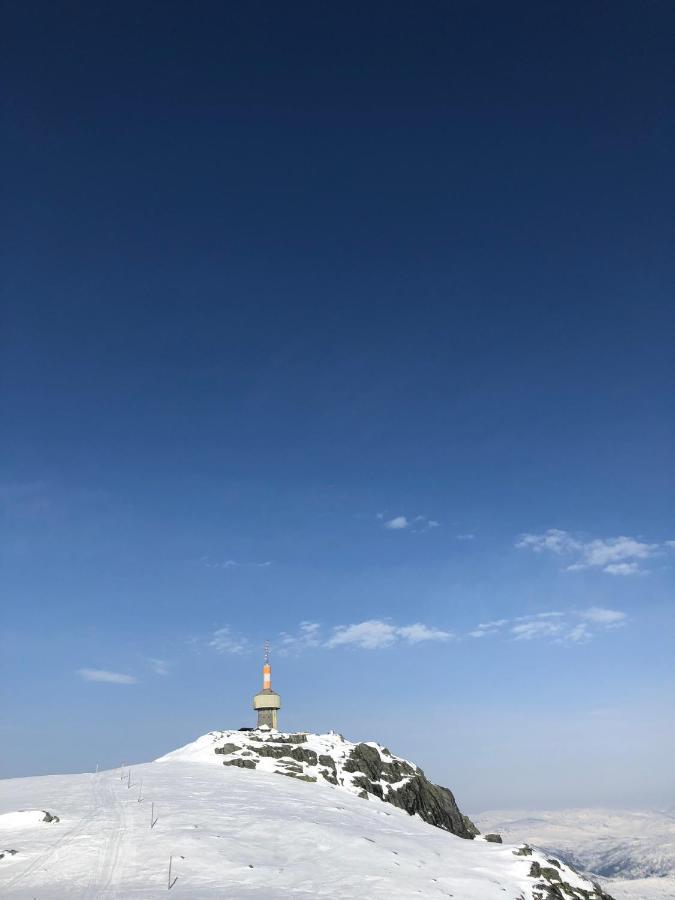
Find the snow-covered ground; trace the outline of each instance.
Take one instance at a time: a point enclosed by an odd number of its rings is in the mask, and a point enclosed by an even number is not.
[[[526,841],[535,846],[543,848],[582,869],[597,874],[608,892],[619,900],[675,900],[675,815],[671,812],[643,811],[623,811],[600,809],[572,809],[559,811],[490,811],[475,816],[474,820],[481,830],[498,831],[507,840],[515,842]]]
[[[28,778],[0,781],[0,815],[11,814],[0,829],[0,850],[10,851],[0,858],[0,896],[52,900],[67,898],[145,898],[165,895],[171,882],[172,895],[193,898],[280,898],[294,895],[309,898],[372,898],[453,897],[457,900],[533,900],[535,883],[530,874],[531,864],[550,865],[544,854],[516,855],[513,846],[461,839],[383,802],[367,801],[323,780],[310,783],[269,771],[223,766],[223,756],[205,752],[206,738],[156,762],[92,774]],[[563,869],[562,873],[573,886],[593,889],[589,882]],[[42,810],[59,817],[59,821],[45,822]]]

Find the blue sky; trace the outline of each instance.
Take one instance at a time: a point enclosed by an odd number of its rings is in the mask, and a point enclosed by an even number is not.
[[[673,523],[673,229],[671,4],[504,4],[296,6],[203,4],[200,15],[181,4],[73,4],[67,13],[33,2],[8,13],[2,156],[5,184],[2,370],[3,776],[77,770],[152,758],[213,728],[248,724],[265,639],[270,639],[284,725],[380,740],[453,788],[466,807],[673,803]]]

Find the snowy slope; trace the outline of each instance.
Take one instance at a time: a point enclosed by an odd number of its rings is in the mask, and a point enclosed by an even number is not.
[[[153,898],[167,893],[169,859],[172,855],[172,895],[193,898],[279,898],[288,896],[346,898],[454,897],[460,900],[533,900],[543,896],[530,872],[533,865],[552,867],[544,854],[519,855],[516,847],[457,837],[381,801],[365,801],[348,789],[320,780],[312,784],[268,770],[223,765],[223,754],[215,755],[213,736],[207,736],[153,763],[94,774],[41,777],[0,781],[0,815],[11,813],[0,833],[0,849],[17,851],[0,858],[0,896],[10,898]],[[559,873],[574,888],[594,892],[593,884],[563,867]],[[38,813],[44,810],[60,818],[46,823]],[[156,824],[150,828],[152,802]],[[30,815],[14,816],[19,810],[30,810]]]
[[[573,809],[558,811],[485,812],[475,818],[479,828],[500,831],[505,840],[516,841],[526,840],[536,846],[544,848],[578,867],[601,876],[606,889],[618,900],[675,900],[675,814],[671,812],[641,811],[622,811],[599,809]]]

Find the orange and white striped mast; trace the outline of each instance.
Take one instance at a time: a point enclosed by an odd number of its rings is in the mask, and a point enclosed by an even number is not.
[[[271,690],[271,676],[270,653],[270,646],[268,641],[265,641],[264,648],[263,682],[263,691]]]
[[[278,726],[278,711],[281,707],[281,697],[271,688],[270,643],[266,641],[264,647],[263,682],[262,690],[253,697],[253,708],[257,713],[257,727],[276,730]]]

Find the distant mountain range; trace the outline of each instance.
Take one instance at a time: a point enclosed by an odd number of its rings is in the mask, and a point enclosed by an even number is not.
[[[547,811],[487,811],[474,817],[479,828],[499,831],[505,840],[515,842],[525,840],[554,854],[572,865],[600,877],[607,890],[619,900],[673,900],[675,893],[675,806],[665,811],[639,811],[596,809],[578,809]]]

